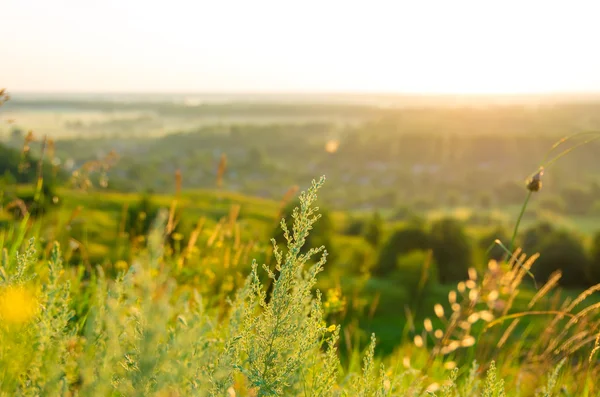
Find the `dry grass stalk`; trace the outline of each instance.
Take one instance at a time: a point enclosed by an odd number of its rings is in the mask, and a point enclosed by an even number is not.
[[[220,160],[217,169],[216,179],[217,187],[221,187],[223,183],[223,178],[226,171],[227,165],[227,157],[225,153],[223,153],[220,158]]]
[[[528,308],[531,309],[535,304],[540,299],[548,293],[553,288],[558,285],[558,282],[562,276],[562,271],[557,271],[552,274],[548,280],[544,285],[534,296],[528,304]]]

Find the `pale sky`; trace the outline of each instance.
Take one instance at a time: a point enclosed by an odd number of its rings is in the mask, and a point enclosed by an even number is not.
[[[259,0],[167,0],[0,0],[0,86],[12,91],[61,92],[321,92],[483,93],[600,92],[600,1],[474,0],[407,1]]]

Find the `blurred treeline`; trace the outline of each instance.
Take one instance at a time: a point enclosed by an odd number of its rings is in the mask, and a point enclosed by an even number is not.
[[[56,154],[62,165],[74,169],[91,159],[102,158],[115,149],[121,160],[110,170],[111,188],[122,191],[143,191],[168,192],[174,189],[173,173],[178,169],[183,173],[183,188],[211,188],[215,186],[215,168],[224,156],[227,166],[223,176],[223,189],[278,199],[290,185],[302,183],[319,174],[325,174],[331,182],[327,191],[322,193],[322,201],[337,209],[397,209],[403,206],[432,208],[461,206],[495,208],[521,204],[524,197],[522,185],[527,176],[536,171],[554,143],[563,137],[579,133],[584,134],[562,145],[553,155],[594,136],[585,134],[597,130],[600,125],[600,103],[549,104],[536,106],[504,106],[457,108],[383,109],[361,105],[259,104],[208,104],[191,106],[174,103],[127,103],[72,101],[12,101],[5,106],[12,113],[39,111],[67,112],[63,127],[75,135],[56,140]],[[557,213],[587,215],[600,213],[600,164],[596,158],[600,143],[593,141],[576,149],[576,154],[563,157],[546,170],[543,181],[545,194],[539,206]],[[160,137],[133,136],[126,133],[138,124],[145,126],[151,121],[165,126],[167,118],[175,118],[188,127],[167,131]],[[77,112],[86,110],[105,113],[127,110],[144,111],[135,118],[77,121]],[[18,123],[4,128],[7,145],[18,142],[28,129]],[[212,117],[209,126],[203,118]],[[274,122],[268,117],[280,117]]]

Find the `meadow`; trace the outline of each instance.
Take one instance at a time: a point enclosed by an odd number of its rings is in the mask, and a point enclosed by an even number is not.
[[[0,318],[0,391],[1,395],[314,396],[552,396],[599,396],[600,320],[600,181],[598,177],[597,102],[442,107],[438,102],[409,106],[376,106],[369,102],[186,103],[116,99],[14,98],[0,109],[3,127],[0,191]],[[543,165],[542,188],[532,183]]]

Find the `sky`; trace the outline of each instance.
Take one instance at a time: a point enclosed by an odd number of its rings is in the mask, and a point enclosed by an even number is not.
[[[600,92],[599,1],[505,0],[492,1],[430,0],[361,1],[309,0],[296,1],[274,0],[167,0],[0,0],[0,85],[14,92],[341,92],[449,94],[470,94],[569,93]]]

